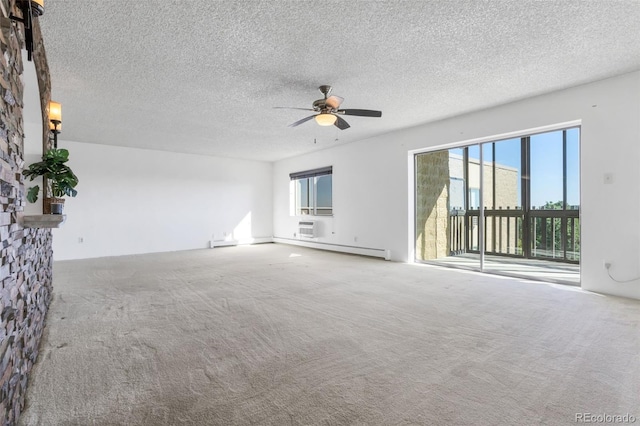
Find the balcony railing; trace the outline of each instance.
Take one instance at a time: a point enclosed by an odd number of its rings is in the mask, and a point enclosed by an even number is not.
[[[578,208],[563,210],[533,210],[525,211],[520,208],[508,209],[484,209],[484,253],[493,255],[528,258],[536,258],[576,263],[580,260],[580,221]],[[464,253],[480,253],[479,229],[480,209],[451,209],[449,215],[449,225],[450,255],[454,256]]]

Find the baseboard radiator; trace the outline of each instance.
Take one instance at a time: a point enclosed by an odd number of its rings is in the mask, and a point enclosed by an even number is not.
[[[209,248],[224,247],[242,245],[262,244],[267,243],[273,243],[273,237],[254,237],[250,238],[236,240],[235,239],[229,240],[209,240]]]
[[[273,243],[279,243],[299,246],[317,249],[347,253],[382,258],[386,260],[391,260],[391,254],[390,250],[373,248],[361,247],[319,242],[311,240],[291,238],[273,237]]]
[[[302,238],[317,238],[317,226],[315,221],[299,221],[298,228],[298,235]]]

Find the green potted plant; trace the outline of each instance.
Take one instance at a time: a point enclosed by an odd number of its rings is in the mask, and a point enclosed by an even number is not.
[[[44,199],[44,212],[54,214],[62,214],[62,210],[64,201],[62,197],[67,196],[75,197],[78,192],[74,189],[78,183],[78,179],[69,166],[65,164],[68,160],[69,154],[68,150],[53,148],[47,151],[43,156],[41,162],[31,164],[28,168],[23,171],[23,175],[33,181],[36,177],[43,176],[49,191],[44,193],[50,197]],[[27,201],[34,203],[38,198],[38,194],[40,189],[37,185],[28,189],[27,196]]]

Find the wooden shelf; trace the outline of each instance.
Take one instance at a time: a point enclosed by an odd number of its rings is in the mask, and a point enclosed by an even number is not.
[[[27,215],[23,216],[23,226],[26,228],[59,228],[66,220],[67,215],[60,215],[48,214],[46,215]]]

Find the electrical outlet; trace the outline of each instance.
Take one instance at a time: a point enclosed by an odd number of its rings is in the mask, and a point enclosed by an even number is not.
[[[294,239],[297,235],[297,233],[294,232],[293,235]]]
[[[358,242],[358,237],[356,236],[354,236],[354,242]]]
[[[606,260],[603,263],[604,268],[608,270],[611,266],[611,262]]]

